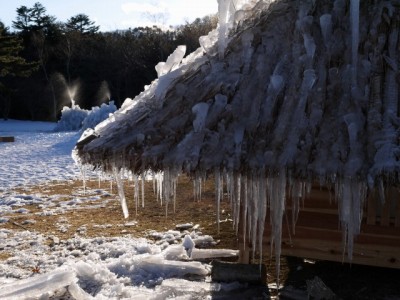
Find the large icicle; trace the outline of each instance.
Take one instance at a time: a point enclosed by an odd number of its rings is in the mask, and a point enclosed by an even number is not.
[[[364,203],[366,198],[367,188],[366,184],[355,179],[345,178],[336,184],[336,189],[335,193],[338,198],[339,206],[339,215],[343,233],[343,245],[347,251],[348,258],[351,262],[353,251],[354,237],[360,233],[360,232]]]
[[[272,236],[271,247],[273,247],[276,260],[276,274],[279,287],[280,263],[281,250],[282,228],[282,224],[283,214],[285,209],[286,199],[286,174],[285,170],[281,170],[277,176],[269,179],[270,182],[269,187],[270,211],[271,222]]]
[[[163,197],[165,202],[165,206],[166,218],[168,215],[168,205],[171,201],[172,200],[173,201],[174,211],[175,212],[176,190],[176,186],[177,182],[178,172],[169,168],[167,168],[164,172],[163,176],[162,185],[162,189]]]
[[[227,46],[227,37],[229,29],[228,27],[229,15],[229,10],[231,3],[232,0],[218,0],[218,17],[219,21],[218,34],[218,51],[220,59],[223,59],[226,46]]]
[[[113,173],[117,184],[118,192],[122,209],[123,211],[124,217],[127,218],[129,217],[129,214],[127,206],[126,199],[124,191],[122,176],[121,172],[116,168],[118,167],[113,166]]]

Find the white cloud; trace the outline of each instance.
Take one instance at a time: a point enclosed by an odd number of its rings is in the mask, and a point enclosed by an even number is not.
[[[128,3],[122,3],[121,8],[125,14],[138,13],[144,13],[155,14],[164,13],[167,9],[165,5],[161,3],[156,4],[142,3],[126,2]]]

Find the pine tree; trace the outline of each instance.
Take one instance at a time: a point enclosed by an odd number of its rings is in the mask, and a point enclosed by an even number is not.
[[[98,32],[99,28],[99,26],[93,25],[96,23],[93,21],[91,21],[89,17],[85,14],[79,14],[77,15],[72,17],[67,21],[66,26],[67,31],[76,31],[81,33],[82,34],[94,34]]]
[[[1,21],[0,23],[0,99],[3,107],[2,108],[3,117],[6,119],[8,115],[10,106],[11,90],[2,82],[6,77],[11,76],[28,77],[31,73],[37,69],[37,63],[30,63],[20,56],[19,57],[19,52],[23,49],[21,40],[17,37],[13,35],[8,33],[7,29]]]

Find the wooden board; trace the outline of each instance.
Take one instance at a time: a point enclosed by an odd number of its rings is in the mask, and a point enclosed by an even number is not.
[[[253,284],[262,284],[266,282],[266,269],[265,265],[261,264],[246,264],[234,263],[218,261],[213,261],[212,266],[213,266],[212,270],[211,275],[212,280],[218,282],[239,282]]]
[[[295,233],[292,229],[291,219],[291,202],[288,198],[286,209],[287,219],[284,215],[282,234],[282,255],[301,257],[321,260],[325,260],[394,268],[400,268],[400,219],[400,204],[398,191],[394,188],[387,191],[387,199],[384,204],[377,201],[381,201],[371,196],[365,208],[360,233],[354,240],[353,258],[349,260],[343,245],[343,235],[337,209],[337,204],[331,201],[332,197],[328,190],[319,189],[311,191],[310,198],[305,200],[301,208],[295,228]],[[250,261],[251,245],[243,240],[243,232],[239,231],[240,262],[244,263]],[[271,251],[270,243],[271,229],[269,223],[270,218],[267,214],[264,232],[263,247],[264,252]]]
[[[13,136],[7,136],[3,137],[0,137],[0,142],[14,142],[15,140]]]

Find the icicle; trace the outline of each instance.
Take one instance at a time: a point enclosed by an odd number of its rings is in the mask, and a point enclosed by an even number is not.
[[[170,201],[171,189],[171,184],[170,171],[171,170],[168,169],[164,170],[163,189],[163,193],[165,204],[165,212],[166,218],[168,215],[168,206]]]
[[[220,188],[221,194],[220,196],[221,202],[224,198],[224,177],[222,173],[220,176],[220,182],[221,190]]]
[[[362,218],[364,204],[366,197],[367,186],[366,184],[355,179],[345,178],[338,183],[335,188],[339,203],[339,215],[343,233],[343,245],[347,250],[348,260],[352,259],[354,239],[356,235],[360,233],[360,230]]]
[[[258,192],[259,199],[258,204],[259,202],[258,211],[259,212],[258,219],[258,231],[259,235],[258,239],[259,247],[260,261],[260,265],[261,267],[263,248],[263,239],[265,223],[267,208],[268,204],[267,195],[266,185],[267,186],[266,180],[263,175],[258,178],[259,183],[258,186],[259,191]]]
[[[173,180],[173,200],[174,214],[176,211],[176,194],[177,182],[177,178],[176,176]]]
[[[139,200],[139,189],[138,176],[135,174],[133,174],[133,178],[134,192],[134,198],[136,214],[136,216],[138,212]]]
[[[351,0],[350,14],[351,16],[351,23],[352,45],[352,86],[354,89],[357,85],[357,70],[358,58],[359,36],[359,12],[360,0]]]
[[[195,198],[198,202],[199,201],[202,199],[202,192],[205,187],[206,177],[204,174],[196,173],[195,180],[194,178]]]
[[[247,238],[246,233],[247,235],[247,224],[248,220],[247,216],[248,212],[248,181],[247,176],[244,176],[243,179],[244,186],[243,191],[244,205],[243,214],[243,243],[246,244],[246,240]]]
[[[299,211],[299,206],[300,198],[301,200],[304,196],[304,183],[296,180],[292,186],[292,189],[290,197],[292,202],[292,230],[294,234],[295,232],[295,226],[297,222]]]
[[[156,174],[153,174],[152,178],[153,188],[153,194],[157,195],[156,196],[156,200],[158,201],[158,195],[156,191]]]
[[[233,228],[235,229],[236,235],[237,235],[239,231],[240,213],[240,208],[241,202],[240,204],[241,196],[241,178],[240,174],[233,175],[231,172],[230,175],[229,173],[230,178],[229,180],[231,205],[233,214]]]
[[[231,174],[228,174],[228,172],[225,176],[226,185],[227,197],[230,202],[231,205],[232,203],[232,197],[231,199],[232,192],[231,187],[232,189],[231,182]]]
[[[118,170],[117,167],[113,166],[112,170],[117,184],[118,192],[122,209],[123,211],[124,217],[127,218],[129,217],[129,214],[126,202],[125,194],[124,191],[122,178],[121,174]]]
[[[172,199],[174,206],[175,204],[174,202],[176,198],[176,183],[177,179],[179,173],[174,170],[168,168],[164,171],[162,184],[163,186],[163,197],[165,202],[166,214],[166,218],[168,215],[168,205]]]
[[[216,195],[216,201],[217,213],[216,211],[217,217],[217,229],[218,235],[220,232],[220,208],[221,194],[223,193],[222,188],[223,188],[221,184],[221,177],[219,169],[215,169],[214,174],[215,179]]]
[[[163,174],[161,173],[157,173],[155,174],[156,182],[156,186],[157,202],[159,198],[160,200],[160,204],[163,205]]]
[[[218,0],[218,18],[219,22],[218,25],[218,46],[219,58],[223,60],[225,49],[228,43],[228,38],[229,28],[233,22],[233,18],[230,17],[234,14],[235,9],[234,5],[233,0]]]
[[[286,199],[286,174],[284,170],[281,170],[278,176],[271,179],[270,192],[270,212],[271,220],[272,238],[271,247],[273,247],[276,260],[276,274],[279,287],[280,263],[281,248],[282,228],[282,222]]]
[[[197,186],[196,192],[197,198],[198,201],[200,201],[202,197],[202,178],[199,176],[198,175],[195,181]]]
[[[141,192],[142,196],[142,208],[146,207],[145,206],[145,190],[144,192],[145,186],[145,176],[146,175],[142,174],[141,179],[141,190],[142,194]]]
[[[87,184],[86,177],[86,169],[85,165],[80,165],[81,173],[82,177],[83,189],[85,195],[86,193],[86,188]]]
[[[250,238],[251,242],[253,246],[253,250],[252,254],[253,260],[255,257],[255,251],[257,247],[258,243],[257,242],[258,237],[257,232],[258,221],[259,211],[259,199],[260,201],[259,192],[259,187],[258,189],[259,183],[258,178],[254,175],[252,175],[251,178],[249,193],[249,199],[251,199],[250,206],[249,205],[250,211],[249,210],[250,220],[250,232],[249,230]]]
[[[241,187],[241,175],[239,174],[235,176],[235,177],[233,180],[236,187],[236,189],[234,193],[234,197],[235,197],[233,205],[234,205],[234,223],[236,235],[238,235],[239,230],[239,226],[241,209],[241,192],[242,194]]]

